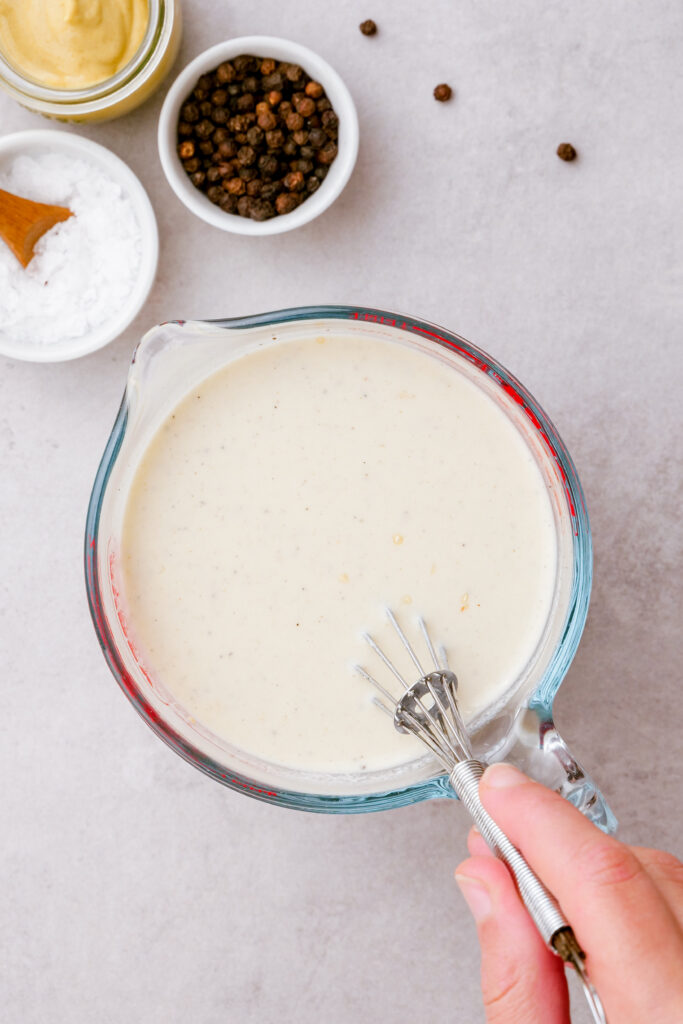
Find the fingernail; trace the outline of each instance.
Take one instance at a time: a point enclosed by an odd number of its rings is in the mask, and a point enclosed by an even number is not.
[[[525,775],[516,768],[509,764],[503,762],[490,765],[486,770],[482,779],[485,785],[491,788],[506,788],[520,785],[528,781]]]
[[[474,918],[478,924],[490,915],[492,907],[491,898],[487,888],[478,880],[474,879],[469,876],[456,874],[455,878]]]

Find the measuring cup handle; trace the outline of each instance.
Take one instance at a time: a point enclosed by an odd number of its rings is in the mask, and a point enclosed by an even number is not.
[[[501,759],[509,760],[531,777],[560,793],[572,803],[590,820],[608,834],[616,832],[617,820],[596,784],[573,755],[557,729],[551,717],[533,708],[526,708],[518,715],[510,736],[510,743]]]

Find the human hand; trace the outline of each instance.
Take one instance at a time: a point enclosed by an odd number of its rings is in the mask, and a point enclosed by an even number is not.
[[[609,1024],[683,1024],[683,864],[667,852],[627,846],[601,832],[564,798],[533,781],[508,764],[489,766],[480,783],[479,794],[485,809],[510,838],[560,904],[586,956],[587,970],[602,1000]],[[475,918],[482,952],[482,989],[488,1024],[567,1024],[570,1020],[564,962],[546,947],[520,899],[507,867],[492,855],[480,834],[473,828],[467,841],[471,856],[457,867],[456,879]]]

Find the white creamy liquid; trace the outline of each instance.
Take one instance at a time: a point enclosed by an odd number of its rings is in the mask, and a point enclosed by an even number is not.
[[[361,640],[362,630],[370,631],[399,663],[400,653],[382,614],[383,605],[391,606],[412,636],[416,614],[422,614],[459,677],[462,709],[470,717],[497,700],[519,675],[538,645],[550,612],[556,572],[556,533],[546,484],[523,439],[498,405],[460,372],[425,354],[390,342],[352,336],[280,342],[233,361],[188,394],[157,433],[139,465],[128,499],[121,551],[126,615],[144,667],[192,717],[229,744],[262,759],[302,771],[339,773],[387,769],[424,753],[418,740],[401,735],[372,703],[372,686],[352,672],[352,663],[361,662],[392,690],[397,686]]]

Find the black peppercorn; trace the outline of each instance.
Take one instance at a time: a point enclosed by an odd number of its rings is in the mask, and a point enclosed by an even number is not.
[[[275,177],[279,169],[279,163],[276,156],[273,154],[263,154],[258,161],[258,167],[261,174],[266,179]]]
[[[190,175],[193,184],[198,188],[201,188],[204,183],[206,176],[204,171],[199,170]]]
[[[315,81],[309,81],[305,87],[305,92],[307,96],[312,98],[315,100],[321,98],[324,92],[322,85]]]
[[[262,199],[256,199],[252,202],[250,210],[250,215],[253,220],[260,221],[264,221],[273,217],[275,212],[275,211],[271,203]]]
[[[232,214],[237,212],[237,201],[235,197],[227,194],[224,191],[222,200],[220,200],[219,205],[224,212]]]
[[[371,36],[377,34],[377,25],[372,19],[368,19],[364,21],[359,25],[360,32],[367,36]]]
[[[200,145],[198,147],[201,153],[206,156],[210,156],[214,151],[214,146],[211,140],[206,140],[198,144]]]
[[[561,143],[556,150],[558,157],[564,161],[571,161],[575,159],[578,154],[572,144],[568,143]]]
[[[228,125],[229,129],[235,134],[247,131],[251,124],[253,119],[252,115],[246,113],[242,113],[234,116],[229,120]]]
[[[200,115],[198,106],[194,103],[186,103],[181,110],[181,117],[183,121],[193,123],[199,120]]]
[[[254,200],[245,195],[239,198],[237,204],[237,210],[240,216],[247,217],[250,215],[251,208]]]
[[[258,147],[262,142],[264,138],[264,131],[257,125],[253,125],[247,132],[247,140],[250,146]]]
[[[255,162],[257,155],[255,149],[250,146],[241,146],[237,154],[237,159],[240,165],[245,167],[250,166]]]
[[[241,112],[250,111],[254,109],[255,103],[253,93],[246,93],[236,99],[236,109]]]
[[[183,161],[183,167],[188,174],[196,173],[195,172],[201,169],[201,163],[198,157],[193,157],[193,158]]]
[[[302,129],[304,125],[304,118],[299,112],[292,112],[286,115],[285,122],[289,131],[296,131]]]
[[[321,116],[321,122],[324,129],[329,133],[334,130],[336,135],[336,131],[339,122],[336,113],[332,110],[325,110]]]
[[[313,175],[307,179],[306,184],[306,190],[310,195],[314,192],[319,188],[321,184],[321,180]]]
[[[232,139],[226,139],[225,141],[221,141],[218,147],[218,151],[221,157],[221,158],[230,159],[236,155],[238,148],[236,142]]]
[[[236,72],[244,78],[248,75],[257,73],[259,71],[260,63],[258,59],[250,55],[241,55],[233,60],[233,62]]]
[[[275,204],[278,214],[285,214],[294,210],[299,204],[299,198],[292,191],[279,194]]]
[[[301,191],[304,187],[304,174],[300,171],[292,171],[285,176],[284,181],[285,188],[290,191]]]
[[[221,187],[217,185],[213,185],[209,188],[208,188],[206,193],[208,197],[212,203],[217,204],[222,200],[224,193]]]
[[[261,61],[260,70],[261,74],[265,76],[272,74],[275,70],[277,66],[276,61],[270,58],[266,58]]]
[[[276,72],[270,74],[263,79],[262,85],[266,93],[274,90],[281,91],[284,85],[285,78],[280,72]]]
[[[311,146],[315,149],[321,148],[328,140],[326,133],[321,128],[313,128],[309,133],[309,138],[308,140]]]
[[[240,177],[235,177],[224,180],[223,187],[229,194],[237,196],[243,194],[245,190],[245,183]]]
[[[305,96],[297,102],[296,107],[297,112],[304,118],[312,116],[315,112],[316,108],[315,101],[309,97]]]
[[[434,98],[440,102],[445,102],[451,99],[452,93],[451,87],[447,83],[443,83],[436,86],[433,91]]]
[[[216,70],[216,77],[220,83],[229,83],[233,81],[235,77],[235,70],[232,64],[228,60],[220,65]]]
[[[191,135],[193,131],[192,125],[189,122],[181,121],[178,124],[178,135],[182,137]]]
[[[276,149],[282,147],[285,137],[281,129],[276,129],[265,132],[265,138],[268,146],[272,149]]]
[[[213,123],[206,119],[199,122],[195,130],[197,136],[201,139],[207,139],[215,130]]]
[[[258,114],[257,124],[265,131],[268,131],[276,128],[278,122],[277,117],[270,109],[266,112]]]
[[[338,152],[338,146],[330,139],[317,153],[317,158],[318,162],[324,165],[328,165],[332,163],[336,157]]]
[[[278,181],[273,181],[271,182],[266,182],[261,189],[261,198],[269,200],[273,199],[282,192],[282,184]]]

